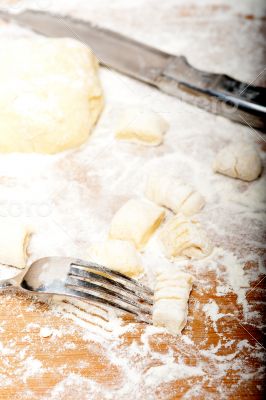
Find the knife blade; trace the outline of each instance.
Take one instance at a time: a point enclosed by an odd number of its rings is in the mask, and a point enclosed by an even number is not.
[[[0,11],[0,16],[11,19],[30,28],[40,34],[52,37],[69,37],[74,38],[90,46],[99,60],[101,64],[154,86],[166,93],[211,112],[228,118],[234,121],[265,131],[266,125],[266,88],[254,86],[250,84],[238,81],[226,75],[207,72],[193,68],[183,56],[172,55],[144,44],[112,31],[96,26],[89,22],[68,17],[44,12],[27,10],[19,14],[10,14]]]

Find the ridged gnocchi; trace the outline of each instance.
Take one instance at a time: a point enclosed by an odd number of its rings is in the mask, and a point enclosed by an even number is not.
[[[177,215],[168,220],[160,232],[160,238],[165,256],[169,258],[177,258],[200,259],[209,255],[212,251],[213,247],[205,232],[202,228],[200,223],[194,219],[188,218],[181,214],[177,214]]]
[[[157,273],[156,278],[156,283],[154,291],[153,321],[155,326],[165,327],[169,332],[175,335],[180,333],[187,323],[188,305],[189,296],[191,291],[194,280],[193,276],[187,273],[181,272],[171,273],[162,271]]]

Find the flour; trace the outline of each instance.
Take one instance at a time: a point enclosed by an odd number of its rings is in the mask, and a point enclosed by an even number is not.
[[[241,386],[252,379],[261,380],[264,372],[247,361],[247,357],[261,363],[263,352],[261,345],[252,338],[251,326],[261,330],[263,323],[260,312],[254,309],[251,290],[258,294],[258,287],[250,290],[265,274],[263,254],[265,247],[262,240],[265,221],[265,169],[260,179],[251,183],[242,182],[212,173],[212,164],[216,153],[224,146],[232,141],[247,141],[261,146],[264,140],[249,128],[210,114],[161,93],[155,89],[102,67],[101,75],[106,97],[106,108],[88,143],[80,149],[52,156],[31,154],[27,155],[18,154],[0,155],[0,215],[16,214],[30,222],[35,232],[30,245],[30,262],[47,254],[86,258],[91,244],[105,239],[113,215],[129,198],[143,196],[146,176],[157,169],[185,180],[206,198],[206,206],[197,217],[216,247],[210,256],[196,262],[182,261],[174,262],[174,267],[189,271],[197,278],[190,300],[188,325],[182,335],[176,338],[166,333],[164,329],[123,320],[120,313],[93,304],[87,305],[78,300],[52,299],[45,313],[29,299],[22,311],[40,316],[38,323],[28,324],[22,332],[22,349],[18,352],[16,340],[7,336],[7,321],[0,321],[0,353],[6,364],[0,364],[0,388],[30,383],[31,379],[41,379],[47,373],[57,374],[56,384],[41,399],[58,400],[67,398],[98,399],[157,400],[178,397],[182,388],[188,387],[182,395],[184,399],[202,398],[223,399],[233,398]],[[262,16],[261,1],[238,2],[205,0],[196,5],[192,2],[172,0],[161,2],[151,0],[127,2],[121,0],[83,1],[59,0],[55,2],[45,1],[13,2],[13,11],[19,11],[24,5],[57,11],[89,20],[170,52],[185,55],[195,67],[225,73],[250,82],[262,71],[263,63],[262,47],[263,39],[260,33],[260,19],[248,20],[243,17],[251,13],[257,18]],[[170,124],[163,146],[148,148],[127,143],[119,143],[114,138],[115,121],[121,109],[133,104],[150,108],[164,116]],[[69,366],[68,360],[49,369],[32,351],[32,346],[38,340],[60,359],[60,352],[80,352],[75,338],[79,338],[90,354],[99,358],[105,367],[102,378],[88,375],[92,365],[83,359],[76,365]],[[158,231],[142,255],[146,274],[142,281],[153,288],[155,271],[160,268],[171,270],[173,266],[163,255],[158,245]],[[0,23],[0,37],[29,36],[33,33],[16,25]],[[46,339],[40,334],[50,327],[49,318],[59,318],[65,328],[52,328],[52,334]],[[110,387],[105,377],[110,368],[116,370],[116,382]],[[40,399],[39,395],[26,389],[17,399]],[[0,279],[6,279],[18,272],[0,267]],[[23,324],[23,314],[17,311],[18,331]],[[16,373],[8,377],[6,372],[16,363]],[[11,294],[0,296],[1,305],[6,302]],[[233,384],[229,387],[225,382],[229,373]],[[213,387],[216,391],[211,397],[207,387]],[[239,338],[239,332],[245,332],[247,339]],[[265,153],[259,151],[265,167]],[[254,83],[259,84],[263,78],[261,74]],[[195,318],[200,323],[200,327],[194,325]],[[160,344],[165,351],[157,350]]]
[[[203,370],[199,367],[192,367],[178,364],[173,362],[166,365],[159,366],[150,368],[145,375],[146,385],[154,385],[154,381],[158,384],[165,382],[169,382],[176,379],[182,379],[191,377],[196,376],[203,375]]]
[[[219,308],[217,304],[214,300],[208,300],[210,301],[203,306],[203,311],[205,312],[206,316],[210,318],[213,322],[215,322],[221,318],[222,318],[226,315],[225,314],[219,313]]]
[[[42,364],[39,360],[32,358],[34,357],[28,357],[23,364],[22,370],[23,378],[23,382],[26,382],[28,378],[29,378],[37,374],[42,374]]]

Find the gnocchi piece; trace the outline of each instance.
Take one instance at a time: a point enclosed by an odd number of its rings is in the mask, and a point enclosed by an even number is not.
[[[160,237],[166,257],[170,258],[174,257],[193,259],[200,259],[206,257],[212,252],[213,248],[205,232],[198,221],[186,217],[181,214],[178,214],[169,220],[161,230]]]
[[[213,165],[213,169],[214,171],[233,178],[237,178],[246,181],[252,181],[258,178],[262,170],[262,163],[259,155],[255,147],[249,144],[245,143],[238,143],[234,144],[231,144],[222,149],[217,155]]]
[[[185,215],[189,216],[194,214],[198,212],[202,209],[205,204],[205,201],[201,194],[197,192],[190,186],[175,178],[170,176],[158,175],[150,175],[147,180],[145,193],[147,198],[153,201],[159,205],[164,206],[168,208],[176,213],[181,212]]]
[[[90,260],[131,277],[139,275],[143,272],[143,268],[140,256],[137,252],[135,247],[133,243],[128,241],[118,240],[108,240],[103,243],[99,243],[94,245],[90,247],[89,254]]]
[[[13,266],[21,269],[25,268],[26,264],[27,256],[27,247],[29,242],[30,234],[29,228],[24,224],[20,221],[15,218],[10,218],[0,217],[0,264],[4,265]]]
[[[194,280],[193,276],[189,274],[181,272],[179,273],[175,273],[173,279],[169,281],[169,274],[162,272],[157,274],[154,294],[153,323],[156,326],[164,327],[171,333],[175,335],[180,333],[187,323],[188,305],[188,301]]]
[[[115,135],[117,139],[123,140],[127,140],[132,142],[141,143],[147,145],[158,145],[162,143],[163,139],[163,135],[168,128],[168,123],[159,114],[147,109],[143,109],[139,107],[131,107],[123,111],[120,117],[116,131]]]
[[[111,223],[109,234],[109,238],[112,239],[128,240],[133,242],[137,249],[141,249],[147,243],[151,236],[159,226],[164,218],[165,213],[162,208],[148,201],[136,199],[131,199],[120,208],[114,216]]]

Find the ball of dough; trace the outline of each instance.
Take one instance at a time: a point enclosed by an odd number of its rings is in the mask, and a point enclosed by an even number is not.
[[[141,261],[140,255],[138,254],[134,245],[132,242],[120,240],[108,240],[103,243],[99,243],[92,246],[89,250],[89,260],[102,265],[131,277],[134,277],[141,274],[143,271],[143,267]]]
[[[168,124],[159,114],[149,110],[138,107],[129,107],[128,109],[124,110],[119,119],[118,124],[115,135],[117,139],[126,140],[133,142],[140,143],[147,145],[158,145],[162,143],[163,139],[163,135],[168,128]]]
[[[31,38],[0,40],[0,152],[29,152],[54,153],[79,146],[87,140],[92,129],[98,118],[103,106],[103,97],[98,74],[98,63],[91,50],[81,43],[71,39],[36,38]]]
[[[26,265],[27,255],[27,248],[30,236],[30,231],[28,227],[21,221],[16,218],[12,218],[0,217],[0,264],[12,266],[23,269]]]
[[[161,223],[164,217],[165,213],[163,209],[152,203],[144,200],[136,199],[131,199],[119,209],[112,219],[109,234],[110,239],[114,239],[127,240],[131,241],[135,244],[136,248],[141,249],[146,244],[150,237]]]
[[[233,178],[237,178],[246,181],[251,181],[256,179],[260,174],[262,170],[262,163],[259,155],[255,147],[249,144],[245,143],[238,143],[229,145],[224,148],[218,153],[214,162],[213,167],[214,171],[229,176]]]
[[[146,185],[145,193],[148,199],[155,202],[159,205],[164,206],[168,208],[176,213],[181,212],[185,215],[192,215],[200,211],[205,204],[205,201],[201,194],[197,192],[190,186],[184,183],[178,179],[167,175],[159,174],[161,175],[155,174],[148,177]]]
[[[205,232],[198,221],[187,218],[180,213],[167,221],[160,234],[160,237],[166,257],[170,258],[174,257],[193,259],[200,259],[209,255],[213,249],[213,248]]]

